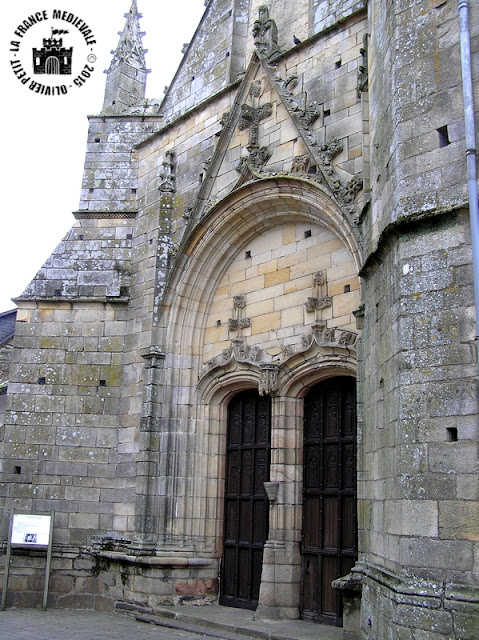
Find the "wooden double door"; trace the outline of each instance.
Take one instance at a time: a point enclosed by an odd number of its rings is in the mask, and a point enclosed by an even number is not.
[[[355,379],[348,377],[334,377],[321,383],[309,391],[305,399],[304,418],[302,570],[301,618],[307,620],[340,626],[342,622],[342,602],[338,591],[331,587],[331,581],[349,573],[357,558],[356,423],[356,404]]]
[[[304,401],[303,497],[301,617],[306,620],[335,625],[342,625],[342,597],[331,586],[331,581],[350,572],[357,558],[356,427],[356,404],[355,379],[348,377],[335,377],[321,383],[310,390]],[[224,546],[221,570],[220,604],[256,610],[259,598],[264,546],[267,538],[269,505],[263,483],[269,480],[271,427],[271,397],[259,395],[257,391],[249,390],[235,395],[228,407],[227,449],[225,491]]]
[[[228,407],[227,453],[225,497],[224,545],[221,573],[221,587],[220,604],[255,610],[258,604],[263,558],[263,550],[268,532],[268,502],[263,483],[269,480],[271,416],[271,397],[261,396],[253,389],[235,395]]]

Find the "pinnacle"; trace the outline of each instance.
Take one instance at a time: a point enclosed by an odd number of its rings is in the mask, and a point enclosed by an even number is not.
[[[113,57],[107,73],[113,70],[124,62],[135,68],[147,72],[146,63],[144,55],[146,51],[142,46],[142,37],[146,33],[140,30],[139,19],[143,16],[138,12],[137,1],[132,0],[130,11],[125,14],[126,22],[123,31],[119,32],[120,38],[116,49],[113,53]]]

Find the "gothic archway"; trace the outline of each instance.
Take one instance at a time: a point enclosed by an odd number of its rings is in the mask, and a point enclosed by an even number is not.
[[[182,495],[176,494],[178,483],[172,474],[166,492],[175,509],[176,520],[165,524],[165,531],[173,539],[174,528],[188,532],[189,537],[221,557],[224,532],[224,486],[227,464],[227,406],[230,399],[244,389],[257,389],[259,393],[272,395],[272,430],[274,443],[271,462],[271,498],[270,503],[272,548],[265,548],[266,563],[279,549],[294,547],[295,562],[299,562],[299,539],[301,528],[301,502],[302,398],[310,387],[323,377],[352,374],[355,370],[355,326],[350,303],[335,310],[335,300],[358,295],[359,248],[349,224],[335,203],[318,187],[300,179],[277,178],[258,181],[240,188],[214,207],[184,241],[175,258],[164,299],[165,314],[162,320],[161,341],[169,346],[171,354],[165,364],[165,384],[181,391],[180,401],[172,403],[171,418],[188,426],[189,432],[182,450],[171,454],[178,468],[189,469],[188,490]],[[264,281],[254,280],[254,266],[262,262],[250,248],[277,247],[272,260],[281,259],[285,264],[287,253],[304,251],[299,272],[296,265],[271,267]],[[347,275],[330,283],[310,267],[307,251],[323,260],[324,250],[335,274],[344,272],[344,262],[349,261]],[[290,603],[282,613],[287,617],[298,617],[300,584],[296,581],[291,587]],[[268,325],[269,317],[256,320],[265,299],[282,324]],[[269,600],[268,587],[263,580],[259,596],[260,607],[266,593]],[[229,274],[244,269],[237,287]],[[204,513],[207,517],[189,517],[190,513]],[[337,252],[338,261],[330,261],[331,252]],[[283,554],[290,564],[290,551]]]

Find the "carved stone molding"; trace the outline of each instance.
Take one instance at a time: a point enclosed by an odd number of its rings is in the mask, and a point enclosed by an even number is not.
[[[313,297],[309,297],[306,303],[305,302],[306,311],[310,313],[319,310],[325,309],[332,306],[332,297],[326,296],[321,298]]]
[[[281,357],[283,363],[299,354],[303,354],[309,351],[313,345],[325,347],[337,346],[355,350],[358,334],[351,331],[338,328],[327,328],[324,322],[313,325],[313,330],[311,334],[303,334],[301,343],[282,352]]]
[[[291,169],[291,174],[293,175],[302,177],[307,175],[310,164],[310,158],[309,154],[304,154],[302,155],[298,155],[293,157]]]
[[[319,312],[332,306],[332,297],[327,295],[327,286],[326,271],[318,271],[313,276],[312,291],[313,295],[308,298],[305,304],[305,308],[308,313]],[[322,321],[321,315],[316,313],[316,323]]]
[[[351,331],[338,328],[327,328],[324,323],[317,323],[312,333],[302,335],[300,343],[285,346],[281,354],[273,359],[260,345],[248,346],[245,340],[240,338],[232,340],[231,346],[204,364],[199,374],[198,386],[211,395],[213,389],[230,384],[239,379],[247,379],[257,382],[260,395],[280,396],[298,370],[311,372],[316,370],[319,363],[323,367],[344,367],[354,370],[356,361],[356,351],[355,347],[358,335]]]
[[[233,297],[233,317],[228,319],[228,330],[230,331],[237,332],[237,339],[241,339],[241,334],[242,330],[251,327],[251,319],[244,316],[246,305],[246,296],[243,294],[238,294]]]
[[[249,318],[244,318],[240,319],[234,318],[230,318],[228,321],[228,329],[231,331],[237,331],[242,329],[249,328],[251,325],[251,319]]]
[[[267,147],[261,147],[257,149],[251,148],[248,157],[241,158],[235,170],[243,176],[247,176],[248,170],[253,176],[257,177],[257,175],[272,155],[270,151]]]
[[[216,356],[205,363],[200,371],[199,378],[200,381],[209,373],[215,369],[223,367],[232,362],[244,363],[252,366],[258,368],[260,363],[271,363],[271,357],[258,345],[248,346],[244,339],[234,339],[229,348],[222,351],[221,354]]]
[[[312,126],[321,113],[319,106],[315,103],[308,104],[305,97],[303,108],[299,103],[298,96],[293,96],[291,84],[280,76],[279,72],[270,65],[263,65],[270,80],[277,90],[285,107],[297,126],[302,138],[321,173],[324,180],[341,208],[356,226],[359,222],[360,214],[354,203],[354,199],[357,193],[362,187],[362,178],[359,174],[354,177],[346,184],[333,169],[332,159],[342,151],[342,145],[340,141],[334,138],[321,145]],[[321,182],[321,176],[307,176],[314,181]],[[359,234],[356,233],[357,239],[360,240]]]

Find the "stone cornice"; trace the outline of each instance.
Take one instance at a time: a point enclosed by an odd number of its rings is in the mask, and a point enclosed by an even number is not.
[[[78,211],[72,212],[74,217],[76,220],[89,219],[135,219],[138,213],[138,209],[133,211],[113,211],[115,212],[107,211]]]

